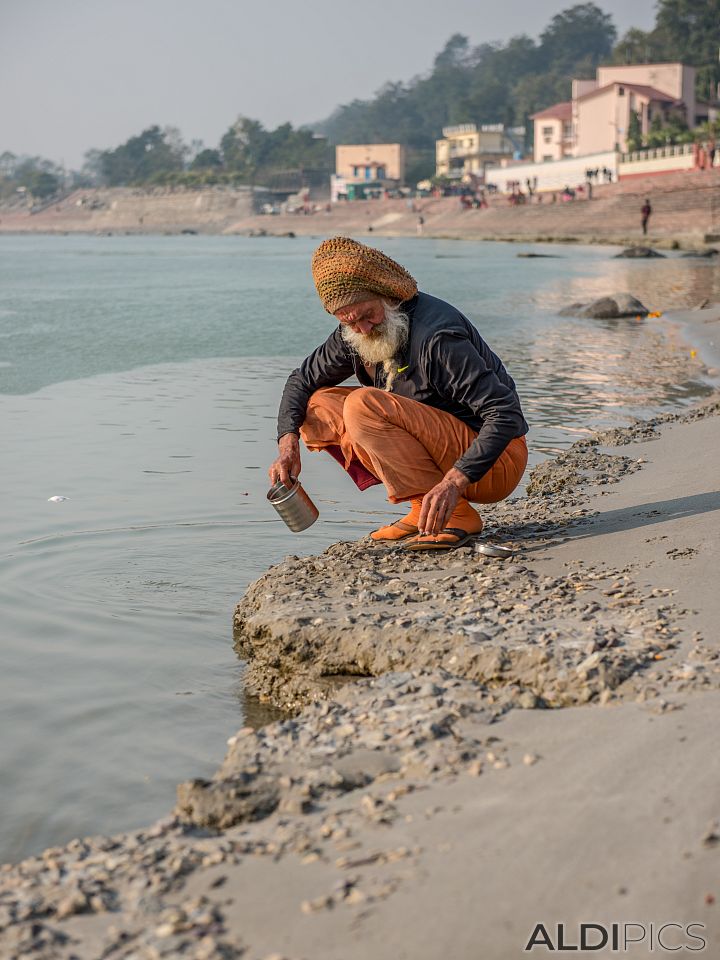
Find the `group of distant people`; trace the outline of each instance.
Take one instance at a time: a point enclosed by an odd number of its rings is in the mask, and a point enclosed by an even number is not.
[[[526,191],[523,191],[519,181],[508,182],[505,189],[510,191],[507,197],[508,203],[512,206],[519,206],[534,202],[541,205],[544,201],[545,195],[537,191],[537,177],[532,184],[526,179]],[[588,199],[592,199],[592,186],[588,181],[587,188],[581,185],[576,188],[572,188],[567,184],[562,191],[553,191],[547,195],[547,202],[554,204],[558,202],[568,202],[587,195]]]
[[[507,198],[510,206],[519,206],[530,202],[535,194],[537,204],[543,203],[543,193],[534,194],[537,180],[534,185],[526,181],[527,193],[523,192],[519,181],[513,181],[507,185],[511,190]],[[588,199],[592,199],[592,180],[590,177],[585,186],[580,185],[576,188],[572,188],[567,184],[561,192],[554,191],[550,193],[547,202],[551,203],[564,202],[571,202],[586,195]],[[489,206],[484,188],[474,194],[461,194],[460,199],[460,205],[462,210],[475,209],[484,209]],[[649,221],[653,211],[649,198],[646,198],[641,210],[641,227],[643,235],[647,235]],[[424,218],[420,215],[417,220],[417,232],[419,236],[423,233]]]
[[[510,180],[506,182],[505,187],[506,192],[510,191],[511,195],[532,197],[536,193],[538,184],[538,178],[536,176],[531,179],[529,177],[525,179],[525,195],[523,192],[521,180]]]
[[[714,165],[717,152],[716,142],[712,137],[705,144],[697,142],[693,144],[693,153],[694,167],[700,170],[711,169]]]
[[[596,182],[597,183],[613,183],[613,171],[604,166],[601,168],[589,168],[585,170],[585,178],[588,183]]]
[[[485,190],[482,188],[474,194],[462,194],[460,197],[460,206],[462,210],[475,209],[487,209],[489,206]]]

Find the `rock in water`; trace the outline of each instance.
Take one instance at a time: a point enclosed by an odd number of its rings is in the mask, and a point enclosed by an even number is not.
[[[665,258],[665,255],[658,252],[651,248],[643,246],[634,246],[625,249],[614,257],[617,258]]]
[[[580,311],[584,309],[586,305],[579,302],[575,302],[558,311],[558,316],[569,317],[574,317],[578,316]]]
[[[689,251],[681,255],[685,258],[704,258],[709,259],[720,255],[720,251],[712,247]]]
[[[618,293],[603,297],[588,304],[575,303],[563,309],[559,312],[561,316],[569,316],[599,319],[613,319],[632,316],[647,316],[649,311],[638,299],[628,293]]]

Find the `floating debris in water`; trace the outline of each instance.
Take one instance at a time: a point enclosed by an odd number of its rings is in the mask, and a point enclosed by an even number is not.
[[[60,495],[56,495],[49,498],[48,497],[48,502],[62,502],[68,500],[69,498],[65,496]]]

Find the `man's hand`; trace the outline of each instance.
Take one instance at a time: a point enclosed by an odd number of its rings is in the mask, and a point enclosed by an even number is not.
[[[452,468],[439,483],[424,496],[418,526],[420,534],[437,535],[442,531],[453,512],[460,498],[470,484],[469,478],[456,468]]]
[[[291,476],[297,478],[301,470],[301,463],[298,437],[294,434],[284,434],[278,441],[279,455],[270,467],[268,473],[272,486],[279,480],[288,488],[292,485]]]

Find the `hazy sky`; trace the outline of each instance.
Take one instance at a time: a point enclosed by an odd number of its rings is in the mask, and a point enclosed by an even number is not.
[[[427,70],[449,36],[461,31],[475,44],[526,32],[536,37],[554,14],[573,5],[573,0],[386,0],[366,0],[354,3],[325,0],[11,0],[0,0],[0,153],[39,154],[78,168],[87,149],[113,147],[152,124],[179,126],[186,140],[197,138],[212,147],[239,114],[251,116],[270,128],[288,120],[296,125],[322,119],[338,104],[370,96],[387,80],[406,80]],[[654,0],[599,0],[599,5],[613,16],[620,34],[633,25],[647,30],[654,21]]]

